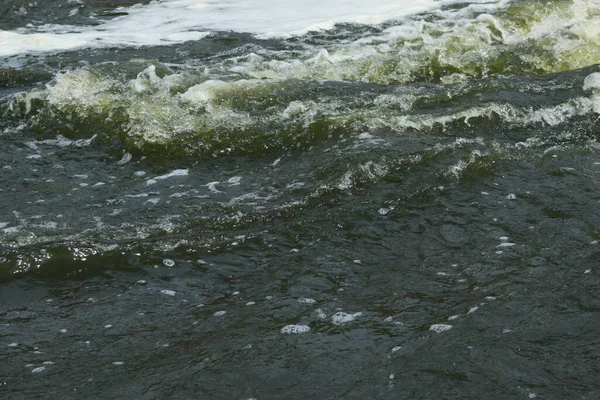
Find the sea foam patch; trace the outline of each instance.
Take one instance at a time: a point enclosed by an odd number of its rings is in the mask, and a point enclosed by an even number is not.
[[[357,2],[353,0],[285,0],[274,2],[270,0],[251,0],[247,1],[227,0],[166,0],[116,9],[122,15],[95,27],[88,27],[61,25],[48,25],[32,27],[18,31],[0,31],[0,57],[29,52],[42,52],[63,51],[77,48],[92,47],[165,45],[200,39],[215,31],[232,31],[253,33],[265,37],[278,37],[302,34],[312,30],[331,29],[335,24],[346,22],[372,24],[436,8],[451,1],[419,0],[407,0],[400,2],[393,0],[375,0],[368,2]]]

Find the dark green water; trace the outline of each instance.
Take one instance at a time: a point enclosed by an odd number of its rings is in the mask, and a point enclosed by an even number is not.
[[[204,39],[166,46],[122,46],[11,54],[0,58],[0,399],[600,399],[600,152],[600,30],[600,5],[595,1],[516,1],[477,7],[460,4],[378,25],[338,25],[332,30],[283,38],[262,38],[243,33],[214,31]],[[74,3],[60,0],[19,12],[21,1],[0,2],[7,11],[0,18],[0,30],[25,32],[28,22],[90,26],[128,14],[117,6],[131,6],[134,2],[90,1],[69,17]]]

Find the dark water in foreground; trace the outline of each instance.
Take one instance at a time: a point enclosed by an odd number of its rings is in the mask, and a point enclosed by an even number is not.
[[[213,32],[203,39],[170,46],[86,48],[52,53],[17,53],[0,59],[0,399],[598,399],[600,366],[600,143],[600,33],[593,30],[600,14],[597,2],[519,1],[477,7],[460,4],[382,25],[339,25],[333,30],[277,39],[232,32]],[[26,20],[87,26],[128,14],[108,2],[89,2],[71,19],[42,5],[25,14],[10,0],[0,29],[24,29]],[[69,13],[71,1],[47,5]]]

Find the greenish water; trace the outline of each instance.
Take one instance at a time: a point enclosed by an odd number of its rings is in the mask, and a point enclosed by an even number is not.
[[[88,42],[72,41],[99,27],[110,34],[110,20],[125,20],[162,3],[56,1],[31,6],[8,0],[0,26],[0,122],[0,397],[8,399],[58,398],[221,399],[599,399],[600,259],[600,144],[600,4],[596,1],[443,3],[439,8],[372,25],[343,23],[324,31],[274,36],[213,29],[199,40],[140,46],[136,35],[119,42],[103,33]],[[48,37],[21,36],[2,42],[4,33],[35,34],[59,29],[48,24],[70,25],[59,50]]]

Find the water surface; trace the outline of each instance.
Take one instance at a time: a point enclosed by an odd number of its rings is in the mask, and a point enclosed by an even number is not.
[[[170,399],[594,399],[599,397],[600,345],[599,213],[600,3],[596,1],[386,1],[204,1],[115,2],[58,0],[28,4],[8,0],[0,20],[0,392],[1,398]]]

